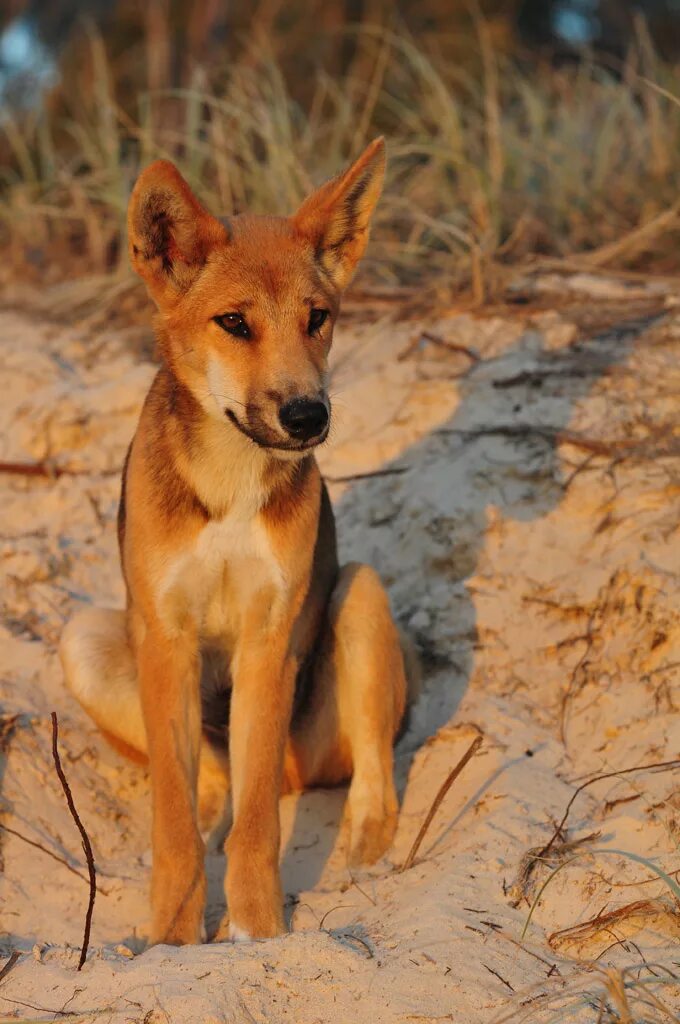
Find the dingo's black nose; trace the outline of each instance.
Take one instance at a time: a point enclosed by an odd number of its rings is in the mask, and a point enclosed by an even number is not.
[[[282,406],[279,411],[279,419],[283,427],[289,435],[297,440],[307,441],[321,435],[327,427],[329,419],[329,413],[325,404],[321,401],[302,398],[296,398]]]

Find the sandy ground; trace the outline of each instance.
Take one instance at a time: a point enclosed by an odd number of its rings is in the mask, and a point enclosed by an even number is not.
[[[680,975],[680,918],[667,885],[637,855],[670,873],[679,869],[680,797],[677,772],[636,772],[599,781],[576,798],[564,830],[526,878],[526,852],[546,846],[577,785],[591,776],[680,757],[678,596],[680,592],[678,419],[680,313],[671,294],[578,278],[563,284],[559,312],[544,293],[541,303],[496,316],[456,315],[398,323],[389,309],[370,323],[348,318],[338,332],[334,356],[335,435],[320,456],[336,508],[343,557],[366,559],[379,569],[389,586],[395,612],[417,641],[426,666],[426,686],[396,756],[403,803],[396,843],[385,861],[352,877],[344,864],[343,789],[283,798],[282,868],[292,933],[279,941],[145,950],[149,869],[149,794],[146,774],[111,751],[64,689],[55,650],[62,623],[82,602],[123,603],[114,528],[120,466],[154,367],[140,356],[140,332],[53,326],[10,311],[0,314],[3,401],[0,406],[0,460],[50,460],[69,471],[55,480],[0,474],[2,596],[0,716],[0,952],[23,954],[0,981],[0,1018],[168,1022],[490,1022],[498,1016],[543,1021],[566,1002],[575,1021],[597,1019],[584,994],[602,984],[600,969],[658,962]],[[59,711],[63,763],[94,848],[99,879],[90,955],[82,973],[75,973],[88,892],[83,852],[52,765],[50,712]],[[480,730],[484,745],[445,797],[411,870],[398,871],[442,781]],[[209,934],[222,915],[224,858],[210,852]],[[522,941],[522,929],[541,885],[561,863],[563,867],[543,892]],[[680,988],[657,989],[675,1015],[680,1011]],[[639,901],[643,904],[592,926],[588,922]],[[441,342],[474,348],[475,360]]]

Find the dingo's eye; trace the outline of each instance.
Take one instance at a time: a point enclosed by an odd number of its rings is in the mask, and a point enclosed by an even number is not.
[[[313,308],[311,311],[308,326],[308,333],[311,335],[317,332],[321,328],[328,318],[329,312],[327,309],[319,308]]]
[[[242,315],[238,313],[227,313],[214,317],[214,321],[226,332],[238,338],[247,339],[251,338],[251,333],[247,323]]]

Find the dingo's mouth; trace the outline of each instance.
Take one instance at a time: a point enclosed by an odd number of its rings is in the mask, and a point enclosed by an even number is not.
[[[243,425],[233,411],[227,408],[225,414],[232,424],[246,437],[260,448],[294,453],[308,451],[324,443],[328,436],[331,422],[328,422],[322,433],[315,437],[304,441],[283,441],[273,436],[267,436],[263,433],[256,432]]]

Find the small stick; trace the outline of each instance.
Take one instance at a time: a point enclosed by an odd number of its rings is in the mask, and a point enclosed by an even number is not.
[[[548,936],[548,943],[552,945],[553,940],[572,937],[575,939],[587,937],[591,933],[601,930],[608,931],[608,925],[615,923],[623,919],[636,916],[641,917],[657,915],[668,908],[658,900],[638,900],[609,912],[605,913],[601,912],[595,917],[579,924],[555,931]]]
[[[501,976],[499,972],[493,969],[487,965],[483,963],[482,965],[493,975],[499,979],[513,994],[515,990],[511,984],[505,979]]]
[[[406,466],[397,466],[378,470],[355,473],[339,476],[335,476],[324,474],[324,479],[330,483],[344,483],[367,479],[401,475],[407,472],[410,467]]]
[[[66,476],[76,477],[81,476],[109,476],[119,474],[119,469],[113,470],[93,471],[73,469],[68,467],[50,463],[44,460],[36,462],[8,461],[0,460],[0,474],[36,477],[50,480]]]
[[[33,1004],[6,996],[0,996],[2,1000],[18,1006],[26,1007],[43,1013],[47,1013],[62,1017],[75,1018],[79,1021],[85,1021],[89,1019],[93,1016],[97,1016],[110,1011],[109,1007],[82,1012],[74,1010],[52,1009]],[[0,1020],[4,1024],[9,1020],[15,1021],[19,1024],[22,1024],[16,1017],[8,1018],[2,1016]],[[27,1024],[35,1024],[35,1022],[27,1022]]]
[[[14,950],[11,954],[9,958],[0,971],[0,981],[2,981],[11,970],[19,959],[21,955],[21,951]]]
[[[465,355],[471,362],[476,363],[481,360],[480,354],[474,349],[468,346],[441,337],[429,331],[422,331],[421,338],[434,344],[447,349],[447,350]]]
[[[336,905],[325,912],[319,923],[319,930],[323,930],[323,926],[327,917],[332,913],[339,909],[351,909],[355,907],[355,905]]]
[[[418,851],[433,819],[443,799],[453,783],[482,744],[483,737],[478,735],[458,763],[451,771],[437,793],[405,861],[400,870],[402,872],[409,869],[413,864]]]
[[[459,343],[445,339],[429,331],[421,331],[415,337],[397,356],[397,361],[401,362],[408,358],[420,345],[422,341],[428,341],[438,346],[457,353],[464,355],[474,364],[481,360],[480,354],[475,350],[469,347]]]
[[[14,461],[0,461],[0,473],[13,475],[34,476],[52,478],[57,478],[67,472],[56,465],[52,467],[43,461],[33,463]]]
[[[340,933],[340,937],[358,942],[362,946],[365,948],[368,953],[368,958],[373,959],[375,954],[368,942],[359,936],[351,932]]]
[[[666,440],[670,431],[659,431],[644,439],[630,439],[624,438],[616,440],[592,438],[577,432],[547,426],[518,423],[516,424],[503,424],[471,430],[447,427],[435,429],[434,433],[444,435],[454,435],[472,441],[485,437],[497,436],[520,439],[534,436],[552,444],[566,444],[596,455],[620,457],[634,456],[650,450],[649,445],[654,442]],[[676,452],[677,446],[674,439],[670,438],[670,443],[665,451],[659,454],[670,455]]]
[[[80,833],[88,867],[90,889],[88,905],[85,919],[83,943],[78,968],[79,972],[82,968],[86,959],[90,935],[92,917],[96,893],[96,873],[91,843],[76,809],[70,788],[62,767],[58,750],[58,722],[56,712],[52,712],[52,749],[54,764],[66,798],[69,810]]]
[[[518,948],[542,963],[550,968],[550,972],[556,971],[558,975],[561,976],[556,964],[534,952],[525,945],[514,938],[502,930],[501,931],[495,932],[495,934],[510,942]]]

